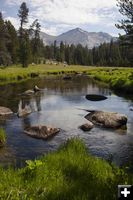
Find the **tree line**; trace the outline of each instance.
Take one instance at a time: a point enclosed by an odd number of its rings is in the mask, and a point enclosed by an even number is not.
[[[9,20],[8,21],[4,20],[1,11],[0,14],[0,65],[7,66],[12,64],[16,64],[21,63],[23,67],[27,67],[31,63],[40,63],[40,61],[45,62],[46,59],[50,59],[55,60],[58,62],[66,62],[69,64],[79,65],[104,66],[132,66],[133,60],[133,4],[132,0],[117,0],[117,6],[119,7],[119,11],[124,17],[116,27],[125,31],[125,35],[121,35],[117,41],[111,41],[110,43],[106,43],[102,44],[98,47],[94,47],[93,49],[88,49],[88,46],[84,47],[80,44],[76,45],[68,45],[61,42],[59,46],[57,44],[55,40],[53,45],[44,45],[42,40],[40,37],[41,26],[37,18],[28,28],[28,18],[29,10],[25,2],[22,3],[20,7],[18,12],[18,16],[20,21],[20,26],[18,32]]]
[[[60,46],[56,46],[56,42],[55,40],[54,45],[44,47],[44,54],[46,59],[51,59],[55,60],[59,62],[63,62],[66,61],[69,65],[73,64],[74,65],[79,65],[98,66],[131,66],[131,62],[129,53],[129,49],[125,47],[120,45],[119,41],[115,42],[114,43],[113,40],[109,43],[106,43],[102,44],[98,47],[94,47],[93,49],[88,49],[88,46],[84,47],[80,44],[76,45],[67,45],[62,42],[61,41]]]
[[[37,18],[28,28],[28,18],[29,10],[25,2],[23,2],[20,7],[19,11],[18,12],[18,16],[20,20],[20,26],[18,30],[18,32],[9,20],[4,21],[1,11],[0,14],[0,65],[7,66],[12,64],[16,64],[21,63],[23,67],[27,67],[29,63],[34,62],[36,63],[39,56],[43,55],[43,42],[40,38],[40,26],[41,28]]]

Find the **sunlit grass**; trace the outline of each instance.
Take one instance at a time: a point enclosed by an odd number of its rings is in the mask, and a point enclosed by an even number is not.
[[[113,200],[117,199],[117,184],[132,184],[133,180],[132,176],[127,174],[122,170],[110,164],[103,160],[90,155],[87,150],[84,144],[81,140],[77,139],[71,139],[56,152],[47,155],[38,160],[32,161],[27,161],[28,165],[24,168],[18,170],[8,169],[9,170],[0,169],[0,199],[5,199],[16,200],[20,199],[27,200],[81,200]]]
[[[23,68],[19,66],[12,66],[4,69],[0,69],[0,84],[5,84],[13,82],[17,82],[20,81],[39,76],[56,75],[62,75],[70,73],[72,74],[81,73],[83,72],[86,73],[92,77],[96,80],[106,83],[112,88],[118,91],[122,90],[123,92],[128,93],[132,93],[133,91],[133,68],[128,68],[104,67],[100,67],[80,66],[73,65],[69,66],[57,65],[51,65],[44,64],[40,65],[31,66],[33,65],[31,65],[27,68]]]
[[[27,68],[23,68],[19,66],[12,66],[7,68],[1,69],[0,70],[0,84],[11,82],[15,82],[24,79],[32,78],[34,76],[54,74],[52,75],[58,75],[62,74],[67,73],[81,72],[89,70],[86,68],[88,67],[76,66],[71,66],[65,67],[62,65],[39,65],[31,66],[31,65]]]

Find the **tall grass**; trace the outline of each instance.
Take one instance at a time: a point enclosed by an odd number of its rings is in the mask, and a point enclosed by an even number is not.
[[[27,68],[23,68],[19,66],[13,66],[2,69],[0,69],[0,84],[10,83],[13,82],[17,82],[22,80],[31,78],[36,77],[42,75],[58,75],[66,73],[73,73],[78,72],[87,71],[87,68],[82,66],[71,66],[65,67],[62,65],[47,65],[42,64],[44,65],[39,65],[31,66],[31,65]]]
[[[85,200],[113,200],[117,199],[117,184],[132,184],[133,182],[132,177],[125,173],[123,170],[119,169],[103,160],[92,156],[88,153],[85,146],[81,140],[77,139],[71,139],[63,146],[56,152],[50,154],[41,158],[41,159],[33,161],[27,161],[27,165],[25,168],[17,170],[9,169],[8,170],[0,169],[0,199],[20,200]]]
[[[133,68],[106,68],[108,67],[104,68],[104,67],[102,68],[97,68],[91,69],[89,73],[92,75],[94,79],[108,84],[112,89],[118,92],[122,92],[128,94],[132,94],[133,92]]]
[[[27,68],[23,68],[19,66],[12,66],[4,69],[0,69],[0,84],[5,84],[13,82],[16,82],[43,75],[64,75],[65,73],[69,73],[76,74],[77,72],[81,73],[83,72],[87,73],[90,77],[92,77],[96,80],[106,83],[113,89],[117,91],[122,91],[128,94],[133,92],[133,68],[129,68],[103,67],[99,67],[79,66],[73,65],[65,67],[62,65],[51,65],[43,64],[41,65],[30,66]]]

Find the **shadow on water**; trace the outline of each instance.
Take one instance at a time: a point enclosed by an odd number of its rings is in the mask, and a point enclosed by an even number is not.
[[[133,164],[133,112],[130,111],[129,107],[132,102],[131,100],[123,98],[113,94],[108,88],[104,88],[86,77],[79,76],[81,77],[75,77],[70,81],[66,81],[59,77],[52,77],[29,80],[23,83],[0,86],[0,106],[5,106],[11,108],[13,112],[17,113],[19,103],[22,102],[22,108],[26,105],[30,106],[32,110],[32,113],[24,118],[18,118],[16,114],[5,121],[0,121],[0,126],[5,128],[7,133],[7,144],[5,148],[0,149],[0,163],[4,166],[11,164],[14,166],[21,167],[25,165],[25,160],[34,159],[49,152],[54,151],[69,138],[74,137],[79,137],[84,140],[89,150],[92,154],[109,160],[111,154],[113,162],[119,165],[128,165],[128,163]],[[122,113],[128,116],[127,131],[119,130],[115,131],[113,130],[102,129],[98,127],[94,127],[90,132],[82,132],[78,127],[87,121],[84,117],[87,113],[81,108],[110,111]],[[36,125],[41,124],[61,128],[61,132],[49,140],[34,139],[26,135],[23,130],[28,126]],[[98,102],[87,101],[85,97],[86,94],[97,94],[104,95],[108,97],[106,100]],[[37,85],[44,90],[30,96],[24,96],[20,95],[26,90],[33,89],[34,85]]]

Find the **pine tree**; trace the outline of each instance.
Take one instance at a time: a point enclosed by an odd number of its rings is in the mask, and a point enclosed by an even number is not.
[[[131,45],[133,45],[133,1],[131,0],[117,0],[118,4],[116,5],[119,7],[119,11],[124,17],[123,21],[122,19],[120,23],[120,24],[115,25],[120,29],[123,29],[124,30],[126,34],[122,39],[125,40],[125,43],[130,46]]]
[[[12,61],[12,63],[17,63],[17,57],[18,43],[17,30],[16,32],[15,28],[9,20],[7,21],[5,21],[6,31],[7,29],[8,35],[8,40],[7,47],[8,51],[10,54]]]
[[[0,65],[7,66],[11,64],[12,63],[11,61],[11,57],[9,53],[7,48],[8,38],[8,33],[6,28],[5,23],[2,16],[2,14],[0,11]]]
[[[60,61],[63,62],[65,61],[65,46],[63,42],[61,40],[60,47]]]
[[[56,61],[57,53],[57,43],[55,39],[54,44],[54,58]]]
[[[118,4],[116,5],[119,7],[119,11],[124,17],[123,21],[122,19],[120,23],[121,24],[116,24],[117,28],[122,29],[125,31],[125,35],[121,36],[120,37],[121,43],[126,47],[127,47],[128,54],[128,58],[126,59],[130,60],[131,65],[133,61],[133,1],[131,0],[117,0]]]
[[[28,23],[28,18],[29,8],[28,10],[27,6],[25,2],[23,2],[20,7],[19,12],[18,10],[18,15],[20,19],[19,37],[19,58],[21,63],[23,67],[28,67],[29,62],[31,53],[30,50],[29,32],[24,26]]]
[[[32,24],[30,28],[30,34],[32,39],[31,40],[31,44],[32,52],[33,62],[37,63],[37,61],[38,57],[42,56],[41,55],[41,52],[42,42],[40,38],[40,30],[41,30],[40,28],[41,26],[39,22],[38,23],[38,19],[36,19]]]
[[[65,61],[68,62],[66,63],[70,65],[71,64],[70,61],[70,49],[69,45],[66,45],[65,50]]]

